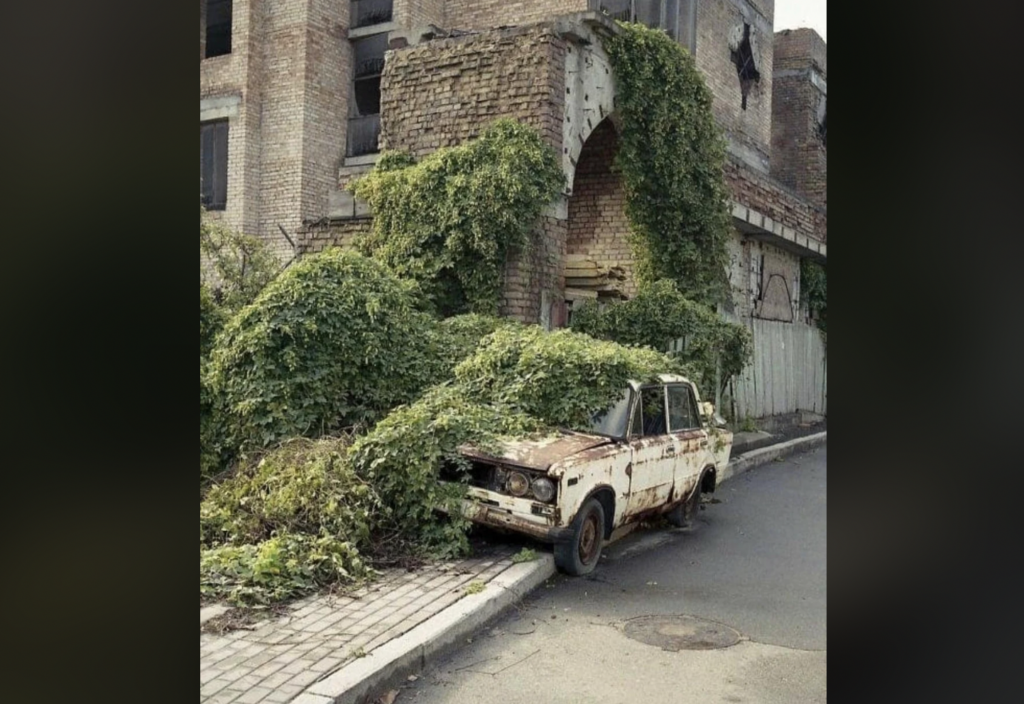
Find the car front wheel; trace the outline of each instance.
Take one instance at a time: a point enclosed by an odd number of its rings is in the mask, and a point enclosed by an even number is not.
[[[571,536],[569,540],[555,545],[554,553],[556,566],[565,573],[575,576],[585,575],[593,571],[599,560],[603,545],[605,519],[603,507],[597,499],[591,498],[583,506],[577,514],[571,526]]]

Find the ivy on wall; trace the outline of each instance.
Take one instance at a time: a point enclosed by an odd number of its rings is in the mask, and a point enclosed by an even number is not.
[[[373,230],[357,243],[362,252],[387,265],[400,276],[415,279],[442,316],[468,312],[495,314],[498,310],[505,260],[511,252],[529,246],[530,235],[543,208],[554,199],[565,183],[557,155],[534,129],[504,118],[485,128],[478,139],[453,147],[438,149],[417,163],[405,154],[383,154],[372,172],[349,185],[350,191],[373,206]]]
[[[727,189],[724,179],[725,142],[711,112],[712,96],[688,51],[661,31],[638,24],[618,22],[622,31],[605,41],[617,84],[616,109],[621,117],[620,147],[616,160],[626,194],[626,213],[631,225],[630,240],[636,265],[636,276],[641,286],[664,278],[673,281],[686,298],[713,306],[728,296],[726,243],[731,228]]]
[[[827,271],[825,267],[811,260],[804,258],[801,262],[801,289],[802,295],[807,302],[808,309],[821,332],[824,340],[826,334],[827,314]]]

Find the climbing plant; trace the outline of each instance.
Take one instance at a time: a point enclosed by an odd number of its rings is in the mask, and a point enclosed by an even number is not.
[[[438,149],[417,163],[405,154],[384,153],[373,172],[351,183],[350,191],[370,204],[374,211],[373,230],[357,243],[360,249],[404,277],[415,279],[442,316],[466,312],[489,314],[497,313],[504,264],[511,251],[528,246],[531,231],[544,206],[551,202],[565,183],[556,153],[534,129],[505,118],[488,126],[477,139],[454,147]]]
[[[804,258],[801,262],[801,289],[803,298],[807,301],[808,309],[825,339],[827,318],[827,271],[825,267],[811,260]]]
[[[730,228],[730,215],[723,171],[726,145],[711,112],[712,96],[688,51],[662,32],[639,24],[618,23],[622,31],[605,41],[616,79],[616,108],[621,118],[620,146],[616,160],[626,192],[626,213],[631,225],[630,238],[639,282],[671,279],[687,299],[711,305],[721,302],[728,293],[726,243]]]

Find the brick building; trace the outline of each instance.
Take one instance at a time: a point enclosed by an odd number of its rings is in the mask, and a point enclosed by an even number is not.
[[[808,322],[800,294],[800,258],[826,260],[826,45],[812,29],[772,32],[775,0],[201,0],[201,172],[204,203],[230,225],[267,239],[284,256],[292,251],[284,230],[302,253],[342,244],[370,226],[372,213],[343,190],[350,179],[371,169],[380,149],[399,149],[419,155],[472,138],[494,118],[511,117],[536,127],[561,156],[568,186],[537,223],[539,245],[507,267],[502,312],[545,325],[563,325],[575,299],[605,295],[630,295],[634,290],[622,185],[612,168],[618,140],[614,77],[600,40],[618,30],[611,18],[628,19],[663,29],[689,49],[714,96],[713,111],[726,136],[729,152],[726,175],[732,194],[734,236],[729,244],[732,299],[722,311],[747,321]],[[624,275],[618,284],[591,291],[574,267],[581,260]]]

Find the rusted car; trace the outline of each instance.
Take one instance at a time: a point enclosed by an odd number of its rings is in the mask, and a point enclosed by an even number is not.
[[[676,526],[688,526],[700,507],[702,493],[714,492],[717,478],[728,461],[733,439],[710,403],[702,403],[696,386],[684,377],[661,374],[657,383],[631,383],[615,406],[593,418],[590,433],[564,431],[547,438],[503,443],[498,450],[488,454],[473,447],[462,447],[460,453],[470,461],[469,484],[463,506],[466,515],[474,522],[525,534],[553,544],[556,563],[560,570],[573,575],[589,574],[597,565],[604,542],[617,527],[663,513]]]

